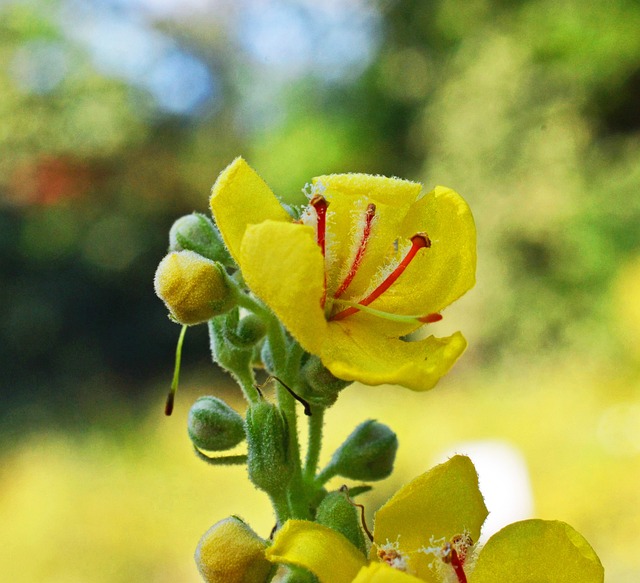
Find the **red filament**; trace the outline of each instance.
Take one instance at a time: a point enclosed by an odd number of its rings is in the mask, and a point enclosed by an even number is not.
[[[354,259],[347,275],[335,293],[333,298],[338,298],[344,293],[351,283],[357,272],[365,252],[371,232],[371,228],[376,209],[375,204],[372,203],[368,205],[365,215],[365,223],[361,239]]]
[[[328,205],[327,201],[322,195],[316,194],[310,201],[310,205],[314,207],[317,217],[317,244],[320,246],[323,256],[325,256],[326,235],[326,213]]]
[[[390,288],[393,283],[397,280],[411,262],[419,250],[423,248],[429,248],[431,245],[431,241],[425,233],[418,233],[411,238],[412,245],[407,254],[389,276],[365,298],[358,303],[364,306],[368,305],[374,301]],[[357,307],[352,306],[339,312],[330,318],[332,320],[338,320],[343,319],[359,311]]]
[[[322,195],[316,194],[310,199],[310,204],[315,209],[317,218],[317,245],[321,248],[322,256],[325,257],[326,239],[326,214],[328,203]],[[325,269],[324,278],[324,289],[321,301],[321,307],[324,308],[326,300],[326,271]]]
[[[467,583],[467,578],[463,568],[463,559],[458,556],[456,549],[452,547],[450,551],[451,555],[450,556],[451,565],[455,573],[459,583]]]

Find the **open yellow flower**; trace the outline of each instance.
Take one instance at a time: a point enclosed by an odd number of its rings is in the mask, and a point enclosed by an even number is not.
[[[374,385],[387,383],[400,384],[414,390],[429,390],[451,367],[467,346],[459,331],[449,337],[408,342],[402,338],[424,324],[441,319],[440,312],[474,285],[476,260],[474,220],[465,201],[451,189],[441,187],[421,196],[422,185],[404,180],[361,174],[346,174],[315,177],[309,189],[310,202],[299,220],[294,221],[266,184],[242,158],[238,158],[221,173],[212,190],[211,209],[226,244],[251,290],[268,305],[305,350],[320,357],[324,365],[338,378]]]
[[[473,543],[478,540],[481,527],[488,513],[478,486],[477,473],[468,457],[455,456],[448,461],[423,474],[399,490],[375,515],[375,525],[369,563],[355,546],[339,533],[313,522],[297,520],[287,522],[277,535],[265,554],[270,561],[303,567],[315,574],[321,583],[572,583],[603,583],[604,572],[598,557],[585,539],[567,524],[558,521],[526,520],[509,525],[493,536],[479,552]]]

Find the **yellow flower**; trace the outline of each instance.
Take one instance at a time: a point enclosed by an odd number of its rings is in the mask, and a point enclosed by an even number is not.
[[[266,184],[242,158],[238,158],[221,173],[212,190],[211,209],[229,251],[239,265],[249,288],[270,307],[304,349],[320,357],[324,365],[338,378],[375,385],[393,382],[415,390],[429,390],[451,367],[464,350],[467,342],[459,332],[447,338],[430,337],[413,343],[402,339],[425,323],[441,320],[440,312],[474,285],[476,260],[474,220],[467,205],[457,193],[441,186],[422,196],[420,183],[357,173],[316,177],[310,186],[310,202],[299,220],[294,221]]]
[[[604,574],[600,561],[585,539],[567,524],[558,521],[526,520],[509,525],[493,536],[478,553],[474,543],[479,537],[481,527],[488,513],[478,486],[477,473],[468,457],[456,456],[445,463],[435,467],[403,487],[376,513],[370,562],[342,535],[317,523],[298,520],[286,522],[265,554],[270,561],[304,567],[316,575],[321,583],[553,583],[603,583]]]

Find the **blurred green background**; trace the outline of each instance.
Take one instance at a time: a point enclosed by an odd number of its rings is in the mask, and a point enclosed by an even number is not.
[[[301,188],[313,175],[349,171],[388,174],[453,187],[469,201],[477,221],[479,237],[478,283],[474,291],[447,311],[435,332],[464,331],[471,347],[456,368],[431,394],[415,394],[396,388],[350,387],[328,416],[325,460],[356,423],[371,416],[397,429],[401,444],[396,473],[364,499],[371,510],[404,481],[429,468],[446,452],[494,443],[511,449],[525,465],[534,516],[566,520],[587,537],[604,562],[609,583],[636,583],[640,578],[640,140],[640,4],[634,0],[329,0],[325,2],[272,0],[6,0],[0,4],[0,298],[5,309],[0,324],[0,521],[0,559],[4,580],[16,583],[198,582],[191,555],[199,536],[215,521],[238,512],[266,537],[272,527],[267,500],[249,485],[243,468],[208,468],[192,456],[184,425],[189,405],[198,394],[217,394],[242,407],[230,381],[209,363],[206,333],[200,327],[187,334],[182,385],[173,418],[162,415],[178,331],[151,289],[154,269],[166,250],[168,229],[176,217],[194,210],[207,212],[208,191],[220,170],[241,153],[285,201],[301,200]]]

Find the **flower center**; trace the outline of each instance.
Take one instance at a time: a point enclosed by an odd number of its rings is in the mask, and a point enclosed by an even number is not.
[[[377,555],[380,560],[396,570],[407,572],[407,558],[399,549],[399,541],[391,542],[388,540],[384,545],[378,545]]]
[[[360,306],[367,306],[378,298],[391,287],[391,286],[400,276],[411,262],[419,250],[423,248],[429,248],[431,243],[428,237],[425,233],[418,233],[411,238],[411,247],[406,255],[389,275],[368,295],[357,303]],[[351,306],[331,316],[330,320],[341,320],[359,311],[360,308],[356,306]]]
[[[430,540],[430,546],[421,548],[419,551],[429,555],[434,555],[444,563],[451,566],[457,579],[458,583],[467,583],[467,577],[464,569],[464,565],[468,555],[474,544],[469,532],[465,530],[462,534],[455,535],[448,541],[444,542],[444,538],[438,541]]]
[[[442,316],[437,313],[422,315],[404,315],[392,314],[367,307],[387,291],[398,279],[410,264],[421,249],[427,249],[431,247],[431,241],[426,233],[417,233],[410,238],[411,246],[405,255],[379,285],[378,285],[363,298],[355,302],[347,300],[342,298],[357,274],[368,247],[376,217],[376,204],[369,203],[365,211],[358,243],[350,263],[341,282],[336,289],[330,301],[348,306],[328,316],[330,321],[341,320],[361,311],[390,320],[406,322],[431,323],[441,320]],[[317,189],[311,197],[308,208],[313,210],[312,214],[316,232],[316,241],[326,260],[327,242],[327,211],[329,204],[325,197]],[[325,268],[324,279],[324,291],[321,304],[324,308],[327,297],[327,273]]]

